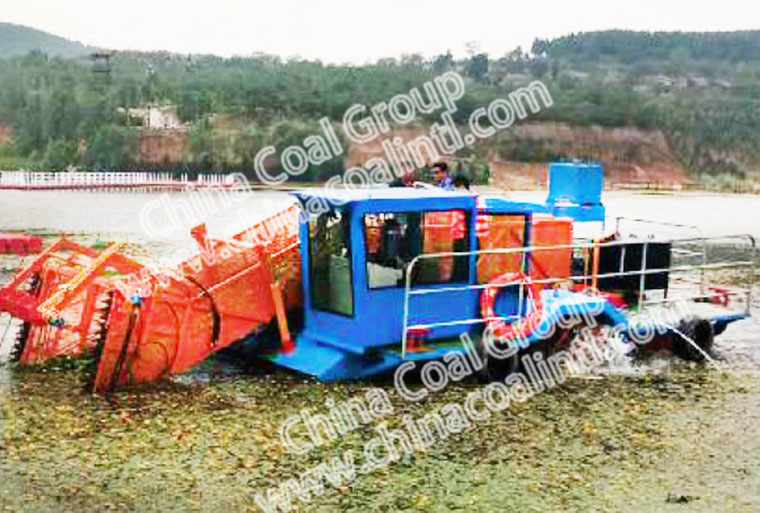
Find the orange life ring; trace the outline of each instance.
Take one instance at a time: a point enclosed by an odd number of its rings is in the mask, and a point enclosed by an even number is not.
[[[542,314],[542,305],[540,292],[529,277],[521,273],[515,272],[509,272],[498,276],[489,282],[487,287],[483,291],[480,297],[480,312],[482,317],[487,320],[486,325],[498,340],[526,339],[533,333],[541,322]],[[495,319],[497,316],[494,310],[495,299],[500,289],[508,285],[522,284],[526,286],[528,297],[533,303],[534,307],[528,315],[509,325],[501,319]]]

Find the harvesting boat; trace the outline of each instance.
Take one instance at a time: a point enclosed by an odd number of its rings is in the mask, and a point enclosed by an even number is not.
[[[228,240],[211,239],[202,225],[192,230],[200,252],[174,269],[158,270],[121,253],[122,245],[115,242],[101,252],[62,239],[43,252],[0,291],[0,311],[8,312],[21,323],[12,357],[22,365],[38,365],[59,357],[90,357],[93,361],[91,389],[98,394],[187,372],[218,351],[233,351],[237,358],[262,359],[324,381],[362,378],[390,371],[407,361],[437,360],[452,351],[465,352],[464,332],[479,344],[486,329],[500,340],[520,339],[523,351],[535,347],[549,351],[579,328],[562,321],[571,313],[582,323],[590,319],[615,328],[624,338],[639,332],[657,330],[660,341],[682,357],[698,361],[709,357],[714,336],[723,332],[729,324],[750,316],[755,240],[749,235],[708,238],[699,233],[667,238],[655,235],[651,223],[620,218],[609,223],[602,203],[603,175],[601,166],[575,163],[552,163],[547,200],[531,201],[430,188],[308,189],[292,193],[297,202]],[[653,316],[643,323],[641,313],[663,307],[679,317]],[[507,371],[502,362],[489,362],[491,376]],[[693,228],[661,222],[669,231],[687,231]],[[637,233],[625,232],[626,223],[639,228]]]

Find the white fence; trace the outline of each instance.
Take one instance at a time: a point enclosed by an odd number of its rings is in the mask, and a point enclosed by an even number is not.
[[[231,183],[225,174],[199,174],[196,182],[191,182],[186,174],[175,176],[170,173],[111,172],[40,172],[18,171],[0,171],[0,187],[37,188],[54,188],[121,187],[180,186],[185,185],[223,186]]]
[[[49,172],[5,171],[0,171],[0,185],[28,187],[64,187],[117,185],[121,186],[132,185],[143,185],[177,183],[187,182],[187,174],[179,179],[175,179],[170,173],[139,173],[117,172],[61,172],[57,173]]]

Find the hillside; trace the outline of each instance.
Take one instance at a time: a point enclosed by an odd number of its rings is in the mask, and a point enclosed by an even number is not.
[[[662,33],[607,31],[571,35],[551,40],[536,40],[530,50],[514,49],[501,56],[477,54],[458,61],[448,54],[429,59],[414,54],[360,66],[341,66],[294,59],[286,61],[268,55],[227,59],[211,56],[121,52],[112,57],[110,75],[95,74],[89,61],[52,61],[36,54],[0,60],[0,123],[9,124],[14,141],[3,149],[5,160],[48,169],[62,169],[71,164],[90,169],[242,170],[251,171],[254,154],[271,143],[282,149],[320,131],[317,121],[325,115],[338,124],[347,108],[356,103],[373,105],[418,86],[449,69],[466,76],[466,95],[459,101],[455,119],[463,124],[474,110],[534,80],[541,80],[550,89],[555,105],[530,118],[533,128],[515,128],[456,156],[485,165],[539,164],[558,157],[596,158],[610,167],[651,180],[687,175],[693,180],[722,176],[725,183],[760,175],[760,31],[713,33]],[[148,130],[124,113],[149,106],[176,111],[178,127],[168,130]],[[345,159],[333,159],[306,171],[301,179],[323,179],[345,168]],[[30,82],[40,84],[39,91],[23,87]],[[416,121],[423,124],[433,119],[424,117]]]
[[[657,182],[661,184],[681,184],[688,181],[686,170],[680,165],[665,136],[660,130],[629,127],[574,126],[564,123],[527,121],[514,126],[507,134],[488,146],[475,149],[482,164],[489,164],[491,184],[508,188],[541,188],[547,179],[547,162],[558,156],[589,155],[596,161],[603,163],[609,184],[623,184]],[[384,156],[384,150],[376,140],[365,144],[349,144],[346,166],[360,166],[370,158]],[[429,132],[429,126],[408,126],[391,131],[388,136],[410,141]],[[465,159],[471,173],[477,174],[477,160]],[[525,158],[526,148],[535,154],[535,158]]]
[[[0,59],[10,58],[25,55],[33,51],[38,51],[50,55],[68,58],[84,56],[90,53],[93,49],[78,42],[73,41],[32,28],[13,24],[0,22]]]

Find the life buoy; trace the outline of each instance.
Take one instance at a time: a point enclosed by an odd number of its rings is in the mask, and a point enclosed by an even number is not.
[[[487,287],[483,291],[480,298],[480,311],[483,318],[488,320],[486,325],[498,340],[505,340],[526,339],[533,333],[541,322],[542,312],[541,294],[528,276],[517,272],[509,272],[498,276],[489,282]],[[497,316],[494,310],[495,299],[500,289],[506,286],[521,284],[525,286],[528,298],[533,302],[533,308],[529,314],[513,323],[509,324],[500,319],[495,319]]]
[[[709,287],[709,290],[715,293],[714,295],[710,297],[710,301],[714,304],[725,307],[728,306],[729,300],[729,292],[727,289],[720,287]]]

